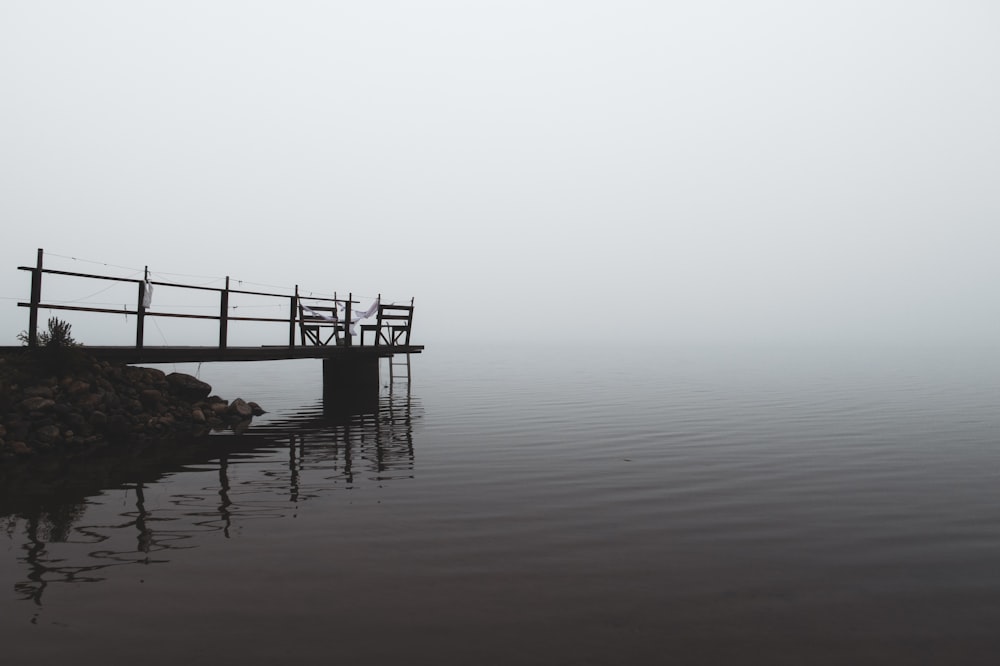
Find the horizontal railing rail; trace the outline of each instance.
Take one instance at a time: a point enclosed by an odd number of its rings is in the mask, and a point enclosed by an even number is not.
[[[50,269],[43,266],[43,249],[38,249],[36,266],[18,266],[19,270],[30,271],[32,275],[31,296],[29,302],[18,302],[17,306],[29,308],[28,347],[37,347],[38,313],[42,309],[106,314],[131,315],[136,316],[136,349],[142,349],[144,342],[144,321],[147,316],[219,321],[218,348],[225,349],[228,345],[228,323],[232,321],[245,322],[283,323],[288,325],[288,347],[296,347],[295,329],[298,319],[298,304],[301,299],[313,302],[344,303],[346,321],[351,321],[351,307],[355,302],[350,294],[345,298],[314,296],[302,297],[296,284],[293,294],[287,294],[230,288],[230,277],[225,277],[225,287],[214,287],[153,280],[149,279],[148,265],[143,278],[121,277]],[[137,285],[138,293],[135,309],[95,307],[42,302],[42,275],[48,275],[121,282]],[[220,298],[218,314],[193,314],[181,312],[150,311],[147,305],[148,288],[156,286],[197,291],[217,292]],[[235,316],[229,313],[229,295],[240,295],[284,299],[289,299],[288,317]],[[345,339],[345,345],[350,347],[351,341],[349,334]]]

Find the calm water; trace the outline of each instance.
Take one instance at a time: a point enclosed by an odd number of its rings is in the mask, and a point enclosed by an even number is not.
[[[219,395],[257,400],[271,411],[244,436],[219,435],[211,448],[183,446],[75,468],[69,481],[61,469],[33,471],[32,481],[8,473],[0,486],[0,526],[6,527],[0,571],[0,638],[7,663],[175,663],[518,664],[742,663],[781,664],[995,664],[1000,655],[1000,356],[993,352],[640,350],[582,347],[574,351],[435,349],[413,359],[411,383],[385,380],[377,410],[365,415],[324,414],[318,361],[177,367],[211,382]]]

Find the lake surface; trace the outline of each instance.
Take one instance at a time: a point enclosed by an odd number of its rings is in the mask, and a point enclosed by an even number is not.
[[[7,473],[0,489],[0,637],[7,663],[176,663],[681,664],[995,664],[1000,652],[1000,359],[994,351],[912,350],[623,349],[594,346],[569,350],[444,348],[413,357],[410,382],[385,372],[376,410],[349,416],[323,404],[319,361],[161,366],[200,375],[223,397],[256,400],[269,410],[245,435],[214,435],[210,445],[158,447],[132,457],[33,472],[29,479]]]

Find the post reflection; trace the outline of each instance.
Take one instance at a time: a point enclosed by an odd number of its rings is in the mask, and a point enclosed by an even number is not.
[[[352,414],[321,402],[267,423],[241,436],[213,436],[209,442],[178,442],[151,448],[125,466],[120,459],[61,466],[57,473],[78,475],[71,488],[61,480],[41,480],[37,469],[0,478],[0,511],[19,574],[14,586],[15,598],[41,605],[59,583],[95,583],[109,579],[117,567],[170,563],[173,551],[196,548],[209,538],[238,539],[240,530],[254,521],[294,517],[302,502],[362,484],[414,477],[414,424],[423,414],[406,386],[390,385],[381,390],[374,409]]]
[[[9,535],[16,540],[18,523],[24,523],[23,541],[19,546],[24,555],[17,559],[24,564],[28,573],[22,581],[15,583],[14,588],[19,598],[41,605],[44,593],[51,583],[70,583],[99,582],[106,579],[105,572],[108,568],[130,564],[148,564],[168,561],[151,559],[149,554],[161,548],[155,532],[149,525],[150,515],[146,509],[142,483],[132,486],[135,510],[122,513],[120,517],[127,520],[105,524],[76,524],[85,520],[87,513],[87,502],[74,503],[68,510],[52,511],[46,508],[7,517],[10,522]],[[99,543],[107,544],[119,538],[125,542],[129,533],[135,544],[134,548],[119,549],[115,547],[92,550],[86,547]],[[82,545],[86,548],[86,558],[78,559],[71,555]]]

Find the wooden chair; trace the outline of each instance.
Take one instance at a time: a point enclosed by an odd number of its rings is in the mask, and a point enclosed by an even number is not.
[[[414,307],[412,297],[410,305],[378,304],[376,324],[361,325],[360,343],[364,346],[365,332],[373,332],[375,336],[375,345],[406,346],[410,345],[410,337]]]
[[[302,346],[310,345],[327,346],[332,340],[335,346],[341,344],[340,334],[344,331],[344,323],[338,319],[336,306],[311,306],[303,305],[300,300],[298,305],[299,311],[299,322],[301,341]]]

